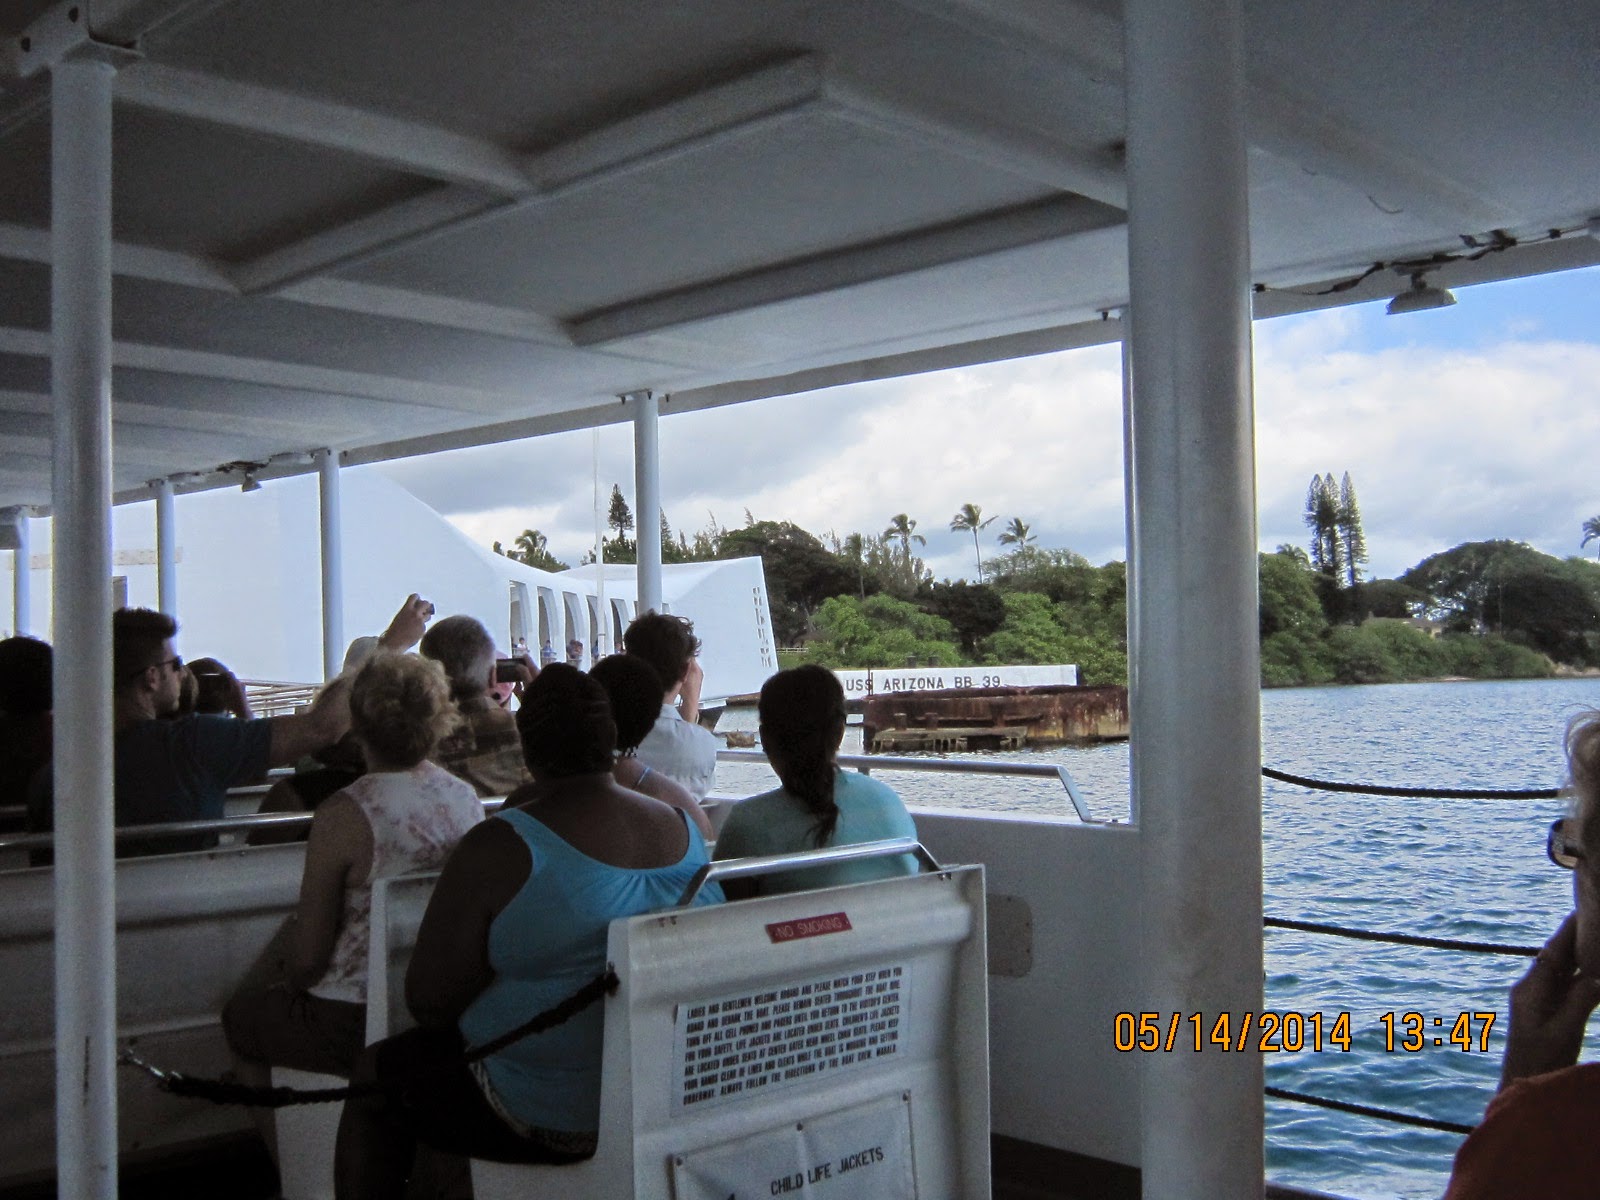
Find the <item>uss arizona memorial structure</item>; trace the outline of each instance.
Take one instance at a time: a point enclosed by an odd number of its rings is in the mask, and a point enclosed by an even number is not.
[[[319,500],[315,476],[298,476],[265,483],[250,494],[228,489],[179,497],[175,503],[174,597],[162,596],[155,528],[149,505],[123,505],[116,510],[112,529],[115,603],[167,609],[179,620],[178,648],[187,658],[217,657],[243,678],[299,684],[324,678],[322,600],[318,542]],[[342,472],[340,515],[344,586],[340,627],[348,637],[381,632],[404,596],[416,591],[432,601],[440,615],[464,613],[480,619],[504,652],[522,638],[535,657],[547,642],[562,659],[569,641],[582,642],[586,670],[594,652],[611,653],[638,609],[634,566],[608,563],[601,584],[592,565],[556,573],[541,571],[480,546],[401,486],[373,471]],[[663,567],[663,608],[692,619],[702,640],[706,701],[752,692],[778,667],[761,560],[749,558]],[[49,520],[33,519],[21,540],[32,548],[0,556],[0,588],[18,598],[11,614],[15,631],[44,636],[51,630]],[[14,563],[29,559],[29,578],[17,589]]]

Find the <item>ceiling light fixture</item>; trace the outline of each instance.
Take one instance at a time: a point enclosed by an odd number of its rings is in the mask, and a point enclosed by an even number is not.
[[[1456,298],[1448,289],[1429,284],[1425,280],[1425,272],[1412,273],[1410,288],[1394,297],[1387,306],[1387,315],[1399,315],[1447,307],[1457,303]]]

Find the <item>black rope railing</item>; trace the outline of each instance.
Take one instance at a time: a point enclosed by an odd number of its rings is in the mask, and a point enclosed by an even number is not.
[[[1266,1095],[1273,1098],[1308,1104],[1357,1115],[1380,1119],[1396,1123],[1464,1135],[1470,1134],[1475,1126],[1442,1120],[1377,1107],[1330,1099],[1270,1086],[1264,1089]]]
[[[1430,948],[1534,958],[1539,952],[1539,947],[1438,938],[1399,933],[1381,932],[1310,922],[1264,916],[1264,927],[1337,936],[1360,940]],[[1266,1096],[1411,1126],[1462,1135],[1470,1134],[1475,1126],[1368,1105],[1357,1104],[1271,1086],[1266,1086]]]
[[[1260,773],[1266,778],[1314,790],[1414,798],[1468,799],[1555,799],[1563,793],[1560,788],[1516,789],[1423,788],[1351,783],[1323,780],[1301,776],[1263,766]]]
[[[1475,942],[1398,933],[1378,932],[1325,924],[1270,917],[1264,917],[1263,926],[1305,932],[1320,933],[1360,940],[1374,941],[1431,948],[1526,957],[1536,957],[1539,947],[1483,942]]]
[[[178,1096],[202,1099],[219,1104],[236,1104],[273,1109],[345,1100],[403,1087],[480,1060],[516,1042],[562,1024],[617,989],[620,979],[610,968],[555,1005],[488,1042],[466,1049],[458,1061],[440,1065],[401,1079],[361,1082],[333,1088],[299,1089],[284,1087],[256,1087],[219,1079],[200,1078],[160,1068],[144,1062],[126,1048],[119,1056],[119,1063],[145,1072],[165,1091]]]

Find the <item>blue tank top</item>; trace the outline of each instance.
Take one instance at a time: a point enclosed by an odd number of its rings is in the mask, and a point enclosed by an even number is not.
[[[538,820],[519,810],[507,810],[492,818],[508,822],[529,848],[533,865],[527,882],[490,924],[487,957],[494,974],[491,983],[463,1013],[458,1027],[470,1046],[487,1042],[564,999],[605,969],[609,921],[672,906],[709,854],[700,832],[685,818],[689,846],[681,861],[661,868],[635,870],[606,865],[577,850]],[[484,1061],[496,1097],[513,1117],[536,1128],[579,1133],[598,1130],[604,1006],[598,1002],[563,1024],[524,1039]],[[723,901],[720,887],[713,883],[700,891],[696,905]]]

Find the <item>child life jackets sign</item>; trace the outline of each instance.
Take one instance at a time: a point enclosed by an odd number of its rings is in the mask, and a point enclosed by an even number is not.
[[[912,1200],[917,1196],[911,1138],[910,1100],[898,1091],[884,1098],[715,1146],[673,1156],[673,1195],[678,1200]]]

